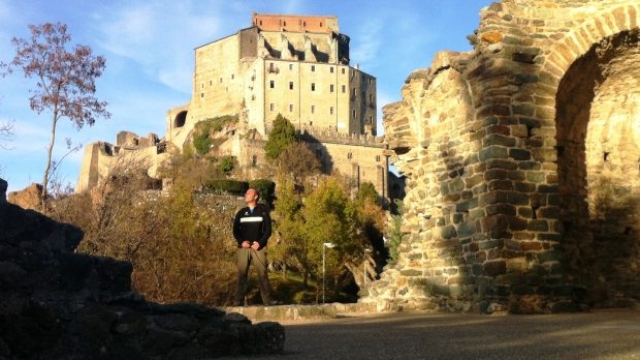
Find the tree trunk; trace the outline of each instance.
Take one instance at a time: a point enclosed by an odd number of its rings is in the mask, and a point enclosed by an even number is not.
[[[46,164],[43,178],[41,198],[41,210],[44,211],[46,203],[49,178],[49,174],[51,169],[53,149],[55,144],[57,123],[58,119],[58,115],[57,104],[54,109],[52,121],[51,136],[51,140],[48,147]]]

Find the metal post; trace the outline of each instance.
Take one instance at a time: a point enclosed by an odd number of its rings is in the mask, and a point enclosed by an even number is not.
[[[326,284],[325,275],[325,260],[326,254],[325,256],[326,251],[326,247],[323,243],[323,258],[322,267],[323,271],[322,275],[323,279],[322,292],[322,302],[324,305],[325,301],[325,288]]]
[[[326,272],[325,268],[326,258],[326,248],[332,248],[335,246],[333,243],[327,242],[323,243],[322,254],[322,278],[323,283],[322,288],[322,302],[324,305],[325,301],[325,297],[326,277]]]

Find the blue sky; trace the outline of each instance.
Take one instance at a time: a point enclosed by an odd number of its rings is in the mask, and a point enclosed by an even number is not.
[[[70,138],[74,144],[86,145],[98,141],[114,143],[118,131],[127,130],[143,136],[153,132],[162,137],[166,133],[165,116],[168,109],[187,103],[190,98],[194,48],[234,33],[251,25],[251,12],[337,16],[341,32],[351,37],[351,65],[359,64],[361,70],[377,78],[379,107],[400,100],[400,91],[405,79],[415,69],[429,67],[436,52],[444,50],[467,51],[472,49],[466,37],[479,27],[479,13],[482,8],[491,4],[490,0],[173,0],[60,0],[0,0],[0,61],[8,62],[16,52],[9,41],[13,37],[29,38],[28,25],[49,22],[67,23],[73,44],[89,45],[96,54],[106,56],[107,68],[97,83],[99,100],[108,101],[112,119],[99,119],[94,126],[76,130],[66,118],[59,123],[54,160],[65,156],[57,175],[58,181],[75,187],[84,150],[67,155],[65,139]],[[9,182],[9,191],[21,190],[33,182],[41,183],[46,159],[46,148],[50,138],[50,114],[45,112],[39,115],[29,109],[29,90],[36,83],[23,77],[21,73],[15,73],[9,77],[0,78],[0,121],[14,121],[14,140],[0,142],[0,176]],[[378,132],[382,133],[381,121],[382,113],[378,110]]]

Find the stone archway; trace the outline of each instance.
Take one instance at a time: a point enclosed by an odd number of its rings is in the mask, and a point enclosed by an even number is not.
[[[173,128],[179,128],[183,127],[186,123],[187,115],[188,112],[186,111],[182,111],[175,115],[174,121]]]
[[[562,1],[542,4],[531,0],[506,0],[481,10],[481,26],[472,37],[474,51],[465,54],[439,53],[428,72],[415,71],[402,89],[403,100],[385,107],[385,137],[399,159],[395,166],[408,177],[403,230],[406,234],[400,243],[398,262],[386,268],[378,282],[369,286],[363,302],[376,301],[378,308],[403,308],[526,312],[575,311],[586,306],[618,299],[640,299],[638,225],[637,203],[640,153],[637,146],[640,129],[635,103],[637,71],[637,34],[640,0]],[[438,112],[450,102],[469,105],[472,112],[458,122],[454,112]],[[461,86],[469,91],[446,93],[438,91]],[[443,151],[442,144],[458,144],[455,152]],[[438,75],[447,74],[449,79],[434,87]],[[462,161],[450,162],[452,154],[462,157]],[[607,185],[598,191],[598,184]]]
[[[563,198],[562,211],[564,234],[564,246],[569,275],[574,277],[574,281],[589,288],[590,302],[610,304],[630,298],[640,299],[640,285],[636,280],[640,275],[640,112],[638,83],[640,79],[640,31],[635,29],[610,36],[597,43],[571,65],[560,82],[557,94],[557,111],[556,115],[559,191]]]

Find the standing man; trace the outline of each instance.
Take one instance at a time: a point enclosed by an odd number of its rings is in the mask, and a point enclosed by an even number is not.
[[[245,193],[244,200],[247,206],[238,211],[235,217],[233,227],[233,233],[237,243],[238,248],[237,253],[237,263],[238,273],[237,284],[234,305],[242,307],[247,290],[248,273],[250,264],[253,262],[259,277],[259,286],[262,299],[264,305],[271,305],[275,304],[270,300],[271,290],[267,273],[267,263],[266,250],[267,242],[271,234],[271,219],[269,213],[269,209],[265,206],[258,204],[260,194],[256,188],[250,188]]]

